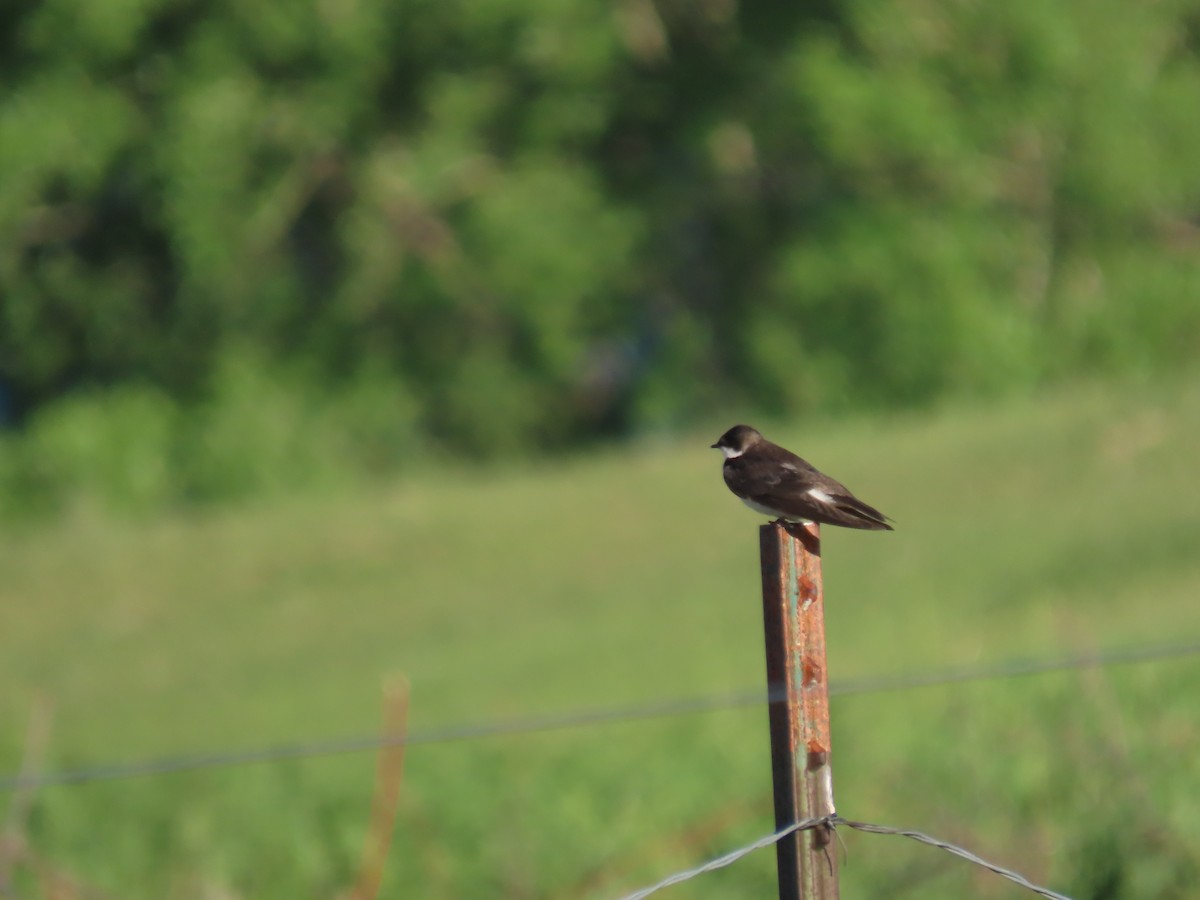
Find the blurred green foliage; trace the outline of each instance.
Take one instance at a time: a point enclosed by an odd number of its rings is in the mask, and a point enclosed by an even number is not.
[[[1192,2],[1169,0],[1133,10],[1116,0],[1005,4],[894,0],[738,5],[734,0],[474,3],[423,0],[248,4],[50,1],[7,4],[0,27],[0,388],[22,433],[0,449],[0,476],[32,503],[89,479],[118,507],[245,492],[279,481],[395,464],[406,441],[422,439],[459,453],[487,456],[554,450],[637,429],[687,422],[717,403],[788,412],[919,404],[947,394],[988,395],[1082,373],[1168,368],[1200,352],[1200,116],[1200,18]]]

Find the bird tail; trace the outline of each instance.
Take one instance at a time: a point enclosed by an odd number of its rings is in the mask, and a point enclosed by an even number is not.
[[[895,530],[889,522],[889,518],[877,509],[854,497],[838,497],[837,509],[845,515],[847,520],[844,524],[849,527],[867,530]]]

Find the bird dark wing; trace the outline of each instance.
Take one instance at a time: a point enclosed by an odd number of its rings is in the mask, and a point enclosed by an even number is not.
[[[780,511],[788,516],[847,527],[872,530],[893,530],[882,512],[857,498],[843,485],[797,457],[795,461],[778,468],[761,482],[762,488],[747,498],[762,506]]]
[[[831,495],[831,500],[826,504],[821,501],[813,501],[825,507],[831,523],[872,530],[893,530],[884,514],[872,506],[847,493]]]

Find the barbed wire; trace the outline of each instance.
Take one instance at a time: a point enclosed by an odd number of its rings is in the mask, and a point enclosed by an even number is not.
[[[652,885],[623,896],[620,900],[641,900],[667,887],[690,880],[703,874],[728,866],[755,851],[771,845],[796,832],[834,824],[836,816],[823,816],[806,819],[758,839],[744,846],[694,868],[676,873]]]
[[[1067,896],[1034,884],[1017,872],[988,861],[966,849],[920,832],[849,820],[835,815],[833,825],[845,825],[856,830],[871,833],[896,835],[906,837],[942,849],[1005,878],[1049,900],[1072,900]]]
[[[784,687],[774,687],[764,692],[762,688],[620,706],[447,726],[401,735],[371,734],[175,756],[124,763],[110,763],[49,772],[0,776],[0,791],[36,788],[177,773],[185,771],[360,752],[400,745],[417,746],[507,736],[700,713],[755,705],[787,698]],[[1053,658],[1031,658],[896,674],[831,681],[830,696],[849,696],[1024,676],[1076,669],[1184,658],[1200,654],[1200,639],[1156,643]]]
[[[690,869],[673,874],[652,885],[624,896],[620,900],[641,900],[667,887],[690,880],[701,875],[729,865],[758,850],[774,844],[793,833],[818,827],[835,827],[841,825],[868,833],[903,836],[939,848],[992,872],[1030,891],[1050,900],[1072,900],[1067,896],[1033,883],[1017,872],[986,860],[967,849],[916,831],[850,820],[837,815],[806,819],[757,840],[717,858]]]
[[[887,678],[855,678],[832,681],[829,691],[831,695],[848,695],[952,684],[972,681],[995,680],[1079,669],[1181,658],[1200,654],[1200,638],[1180,641],[1165,641],[1149,644],[1074,654],[1055,658],[1019,658],[1002,662],[967,665],[891,676]]]

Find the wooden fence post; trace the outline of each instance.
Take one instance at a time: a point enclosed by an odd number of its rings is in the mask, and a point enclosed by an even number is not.
[[[819,525],[784,525],[772,523],[759,528],[773,784],[776,829],[781,829],[803,819],[834,814],[830,759],[830,732],[819,530]],[[780,900],[835,900],[838,896],[838,870],[832,828],[825,827],[798,832],[776,843]]]

